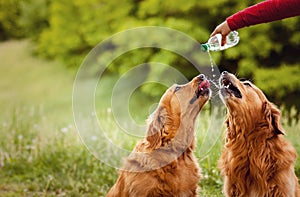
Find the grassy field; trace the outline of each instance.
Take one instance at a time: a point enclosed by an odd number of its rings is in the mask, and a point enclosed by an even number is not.
[[[75,75],[75,71],[69,70],[59,63],[40,60],[32,55],[34,47],[27,41],[11,41],[0,44],[0,57],[1,61],[0,68],[0,105],[1,109],[0,136],[0,196],[104,196],[117,178],[117,170],[102,163],[91,154],[82,143],[74,126],[72,112],[72,88]],[[216,165],[222,146],[222,139],[218,137],[216,143],[207,155],[199,155],[201,150],[206,149],[201,132],[197,131],[198,143],[196,154],[203,171],[203,179],[200,184],[201,188],[200,196],[222,196],[221,192],[222,182]],[[288,134],[286,138],[291,141],[300,154],[300,124],[296,119],[288,120],[288,116],[294,111],[286,113],[283,124]],[[201,115],[200,130],[205,130],[209,127],[210,115],[208,107]],[[296,172],[300,177],[300,162],[298,158]],[[105,82],[109,86],[112,79],[107,78]],[[135,142],[130,142],[129,149],[133,146]],[[106,124],[114,124],[108,119]]]

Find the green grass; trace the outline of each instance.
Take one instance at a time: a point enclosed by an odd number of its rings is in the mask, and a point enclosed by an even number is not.
[[[0,68],[0,105],[1,109],[0,136],[0,196],[104,196],[117,178],[117,170],[102,163],[91,154],[82,143],[74,126],[72,114],[72,88],[75,72],[67,69],[61,64],[38,59],[32,55],[33,46],[27,41],[11,41],[0,44],[0,57],[1,61]],[[211,126],[209,105],[201,113],[197,133],[198,141],[196,155],[202,169],[203,179],[199,184],[202,188],[199,196],[221,196],[222,180],[216,165],[222,146],[222,140],[218,136],[214,146],[205,143],[204,138],[207,134],[206,130]],[[293,119],[288,121],[288,117],[296,112],[286,113],[283,121],[287,134],[287,139],[291,141],[300,154],[300,123]],[[108,129],[115,130],[119,129],[107,112],[99,111],[98,116],[102,118]],[[127,141],[113,134],[109,136],[124,147],[131,150],[135,144],[135,140]],[[109,89],[116,78],[108,77],[103,82],[108,91],[97,94],[99,98],[109,95]],[[295,172],[300,176],[300,162],[298,158]],[[140,101],[139,107],[145,105],[146,110],[150,105]],[[221,127],[222,123],[213,125],[217,128]],[[142,111],[140,107],[133,110]],[[209,154],[200,154],[205,152],[209,150]],[[109,153],[106,153],[105,157],[110,157]],[[141,96],[136,93],[137,99]]]
[[[1,79],[0,88],[0,108],[5,110],[0,113],[0,117],[8,113],[11,113],[11,109],[17,106],[28,107],[32,107],[41,106],[46,113],[46,115],[59,121],[63,120],[67,122],[72,121],[72,112],[71,108],[72,100],[72,85],[74,78],[74,71],[66,69],[64,66],[56,62],[50,62],[36,58],[32,55],[34,48],[32,44],[26,40],[24,41],[11,41],[0,44],[0,57],[1,61],[0,68],[0,81]]]

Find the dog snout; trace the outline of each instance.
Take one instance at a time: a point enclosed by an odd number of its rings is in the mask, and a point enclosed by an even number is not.
[[[202,81],[206,79],[205,75],[203,74],[201,74],[197,76],[198,80]]]
[[[222,73],[223,77],[224,75],[228,75],[229,73],[227,71],[223,71]]]

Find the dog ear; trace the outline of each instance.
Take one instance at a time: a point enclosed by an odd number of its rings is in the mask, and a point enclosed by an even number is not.
[[[285,135],[285,132],[282,126],[281,121],[281,113],[279,109],[273,104],[268,102],[265,102],[263,105],[263,110],[266,112],[267,118],[272,126],[273,127],[273,131],[278,135],[280,134]]]
[[[146,139],[148,142],[149,143],[147,147],[151,150],[153,150],[159,148],[162,144],[162,135],[164,127],[165,115],[166,111],[164,108],[160,108],[155,112],[154,116],[150,122],[148,127]]]
[[[272,121],[272,125],[275,130],[276,135],[277,134],[280,134],[285,135],[285,132],[282,126],[281,121],[281,113],[280,111],[275,105],[271,104],[271,113]]]

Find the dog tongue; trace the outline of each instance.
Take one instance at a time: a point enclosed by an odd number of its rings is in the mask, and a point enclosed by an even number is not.
[[[202,82],[201,83],[198,88],[199,90],[204,89],[206,89],[210,87],[210,83],[206,80],[205,80]]]

